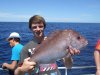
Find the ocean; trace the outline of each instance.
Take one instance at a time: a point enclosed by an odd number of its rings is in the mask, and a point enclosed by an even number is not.
[[[81,49],[81,53],[78,55],[74,55],[73,58],[73,67],[78,66],[76,67],[87,66],[95,66],[94,57],[93,53],[94,51],[97,40],[100,38],[100,23],[73,23],[57,22],[47,22],[47,25],[45,31],[45,35],[48,35],[48,33],[53,31],[56,30],[71,29],[75,30],[82,34],[87,39],[89,43],[82,51]],[[21,43],[24,45],[33,38],[33,35],[31,31],[30,31],[28,27],[28,23],[26,22],[0,22],[0,65],[2,65],[2,63],[6,62],[10,63],[11,61],[10,62],[11,52],[11,46],[10,48],[8,41],[7,43],[6,39],[12,31],[13,32],[18,32],[21,36]],[[95,73],[96,69],[94,68],[89,68],[87,69],[72,69],[68,70],[68,75],[77,75],[88,74]],[[7,72],[8,71],[2,70],[0,70],[0,75],[8,75]],[[64,66],[64,65],[61,61],[57,61],[58,66]],[[61,71],[62,75],[64,75],[64,71],[62,69]]]

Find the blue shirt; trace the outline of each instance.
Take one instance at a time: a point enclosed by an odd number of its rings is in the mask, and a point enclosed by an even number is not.
[[[23,47],[24,46],[20,44],[16,44],[12,49],[12,53],[11,60],[18,60],[16,61],[20,60],[20,53]]]

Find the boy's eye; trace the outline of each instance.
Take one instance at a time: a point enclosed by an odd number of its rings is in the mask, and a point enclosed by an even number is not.
[[[38,27],[39,28],[43,28],[45,26],[33,26],[32,29],[36,29]]]
[[[43,28],[43,26],[38,26],[39,28]]]
[[[32,29],[36,29],[37,27],[38,26],[33,26]]]

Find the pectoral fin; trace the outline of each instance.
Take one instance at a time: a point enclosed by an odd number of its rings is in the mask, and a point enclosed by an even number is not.
[[[71,69],[73,64],[73,60],[71,56],[63,58],[63,63],[64,61],[65,66],[67,69]]]

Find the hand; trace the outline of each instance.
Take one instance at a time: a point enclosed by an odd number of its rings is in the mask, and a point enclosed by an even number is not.
[[[34,70],[34,66],[37,64],[34,62],[29,61],[30,59],[30,57],[29,57],[25,59],[22,66],[21,67],[21,71],[26,72],[30,70]]]
[[[9,63],[3,63],[2,66],[3,69],[7,69],[7,64]]]
[[[80,52],[80,50],[72,49],[69,50],[70,54],[74,55],[75,54],[79,54]]]

